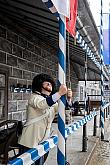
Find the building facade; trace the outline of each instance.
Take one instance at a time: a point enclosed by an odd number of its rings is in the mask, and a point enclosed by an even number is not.
[[[36,36],[28,31],[28,30],[22,28],[18,25],[14,25],[14,22],[10,21],[11,25],[7,25],[8,20],[5,22],[0,21],[0,118],[1,120],[6,119],[10,119],[25,120],[26,118],[26,106],[28,102],[28,100],[30,96],[30,92],[24,91],[26,92],[13,92],[11,88],[14,86],[16,87],[19,86],[27,88],[31,86],[32,80],[35,75],[39,73],[45,73],[49,74],[54,77],[55,80],[57,84],[58,68],[57,50],[56,50],[47,43],[43,39],[38,36]],[[78,85],[78,80],[74,71],[71,64],[71,81],[73,93],[75,93]],[[13,28],[16,27],[18,28]]]

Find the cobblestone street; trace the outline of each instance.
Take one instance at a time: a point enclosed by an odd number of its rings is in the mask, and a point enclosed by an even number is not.
[[[96,149],[89,164],[90,165],[110,165],[110,121],[109,119],[106,126],[107,130],[106,128],[106,134],[105,138],[106,140],[104,141],[100,141],[96,148]],[[107,140],[109,141],[107,143],[106,139]]]
[[[109,143],[107,142],[101,142],[103,141],[99,142],[99,145],[98,145],[96,150],[90,163],[88,164],[91,165],[110,165],[110,141]]]

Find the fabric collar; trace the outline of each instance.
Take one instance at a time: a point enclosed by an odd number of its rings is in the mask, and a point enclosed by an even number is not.
[[[35,91],[35,93],[40,95],[44,97],[45,98],[50,97],[48,95],[41,93],[37,91]]]

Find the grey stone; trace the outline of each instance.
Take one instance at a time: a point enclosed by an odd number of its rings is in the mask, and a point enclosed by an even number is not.
[[[8,53],[12,53],[12,43],[11,43],[8,41],[4,39],[0,38],[0,49]]]
[[[0,26],[0,37],[6,38],[6,29]]]
[[[9,67],[9,77],[12,77],[13,75],[13,68],[11,67]]]
[[[23,111],[22,114],[22,119],[23,121],[27,119],[26,111]]]
[[[33,44],[29,42],[28,43],[27,47],[29,51],[30,49],[30,51],[34,52],[34,44]]]
[[[35,72],[41,72],[41,66],[39,65],[35,65]]]
[[[18,110],[25,110],[28,103],[28,101],[26,100],[20,100],[22,101],[18,101]]]
[[[23,58],[28,60],[31,61],[31,52],[30,52],[27,50],[23,50]]]
[[[48,54],[47,51],[42,49],[41,51],[41,55],[43,58],[47,58]]]
[[[13,93],[13,100],[22,100],[22,93],[18,92],[20,93]]]
[[[26,39],[19,37],[19,45],[25,48],[27,48],[27,43]]]
[[[22,70],[14,68],[13,69],[13,77],[20,78],[22,78]]]
[[[8,93],[8,101],[12,101],[12,97],[13,93],[12,94],[9,88]]]
[[[15,85],[15,87],[17,83],[17,79],[13,78],[9,78],[9,90],[11,85]]]
[[[31,93],[23,93],[23,100],[29,100]]]
[[[17,44],[18,42],[18,35],[17,35],[14,33],[10,31],[7,31],[7,40],[8,40],[12,42]]]
[[[16,113],[12,113],[12,119],[22,121],[22,112],[14,112]]]
[[[34,70],[34,64],[30,62],[28,62],[28,70],[32,72],[34,72],[35,68]]]
[[[31,78],[32,76],[32,80],[37,74],[39,74],[39,72],[37,73],[32,73]]]
[[[32,62],[37,63],[38,62],[39,56],[33,53],[32,54]]]
[[[43,58],[39,58],[38,64],[39,63],[42,67],[45,63],[45,59]]]
[[[15,101],[8,101],[8,112],[12,112],[17,111],[17,102]]]
[[[18,79],[18,83],[24,85],[28,84],[27,83],[27,80],[23,79]]]
[[[41,48],[36,46],[35,47],[35,52],[37,55],[41,55]]]
[[[8,120],[12,120],[12,113],[9,113],[8,116]]]
[[[22,69],[28,70],[28,62],[22,59],[18,59],[18,66],[21,70]]]
[[[18,57],[22,57],[22,55],[23,49],[17,45],[13,44],[13,54],[17,56]]]
[[[15,57],[11,55],[7,54],[7,64],[11,66],[17,66],[17,57]]]
[[[1,51],[0,52],[0,62],[6,64],[6,53],[5,53]]]
[[[32,80],[27,80],[27,85],[32,85]]]
[[[23,79],[31,80],[31,72],[23,71]]]

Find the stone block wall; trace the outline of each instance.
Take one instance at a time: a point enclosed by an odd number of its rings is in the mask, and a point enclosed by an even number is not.
[[[46,43],[41,39],[36,37],[33,42],[31,37],[30,40],[26,36],[26,31],[24,31],[24,37],[19,31],[15,31],[15,29],[13,28],[8,27],[8,25],[2,24],[0,22],[0,66],[6,66],[9,70],[8,92],[8,118],[10,119],[25,120],[26,118],[26,106],[28,102],[30,95],[29,93],[12,93],[10,90],[10,86],[19,83],[23,85],[31,85],[32,80],[35,75],[42,72],[47,73],[53,76],[56,80],[58,72],[58,63],[57,59],[56,50]],[[73,86],[78,82],[76,75],[72,69],[71,73],[71,77]],[[34,35],[33,38],[35,38]]]

